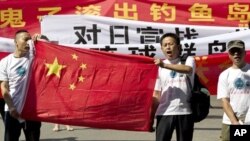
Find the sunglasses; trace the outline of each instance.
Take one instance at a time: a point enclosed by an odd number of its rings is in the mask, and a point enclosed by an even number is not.
[[[244,49],[238,48],[233,48],[229,50],[229,54],[232,55],[236,54],[234,53],[241,54],[244,52]]]

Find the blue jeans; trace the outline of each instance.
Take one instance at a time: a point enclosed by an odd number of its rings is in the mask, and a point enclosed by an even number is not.
[[[22,123],[21,123],[16,119],[11,116],[9,112],[5,112],[5,133],[4,140],[7,141],[19,141],[19,138],[21,134],[21,132],[22,128],[26,139],[26,141],[39,141],[40,135],[41,122],[35,121],[26,121]]]

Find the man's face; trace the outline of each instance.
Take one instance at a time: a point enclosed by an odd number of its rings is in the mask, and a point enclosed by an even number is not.
[[[166,57],[167,59],[171,60],[175,59],[179,57],[180,49],[180,45],[177,45],[175,39],[171,37],[165,37],[162,41],[161,49],[163,53]]]
[[[244,61],[246,53],[244,49],[238,48],[232,48],[227,52],[229,53],[229,57],[234,65],[239,66],[237,67],[241,67],[245,62],[245,59]]]
[[[23,53],[27,53],[28,52],[30,48],[28,44],[27,45],[27,41],[31,39],[31,37],[29,33],[25,32],[20,32],[22,33],[18,33],[15,38],[15,42],[16,48],[19,52]]]

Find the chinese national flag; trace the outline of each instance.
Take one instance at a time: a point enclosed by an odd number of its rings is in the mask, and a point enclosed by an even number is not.
[[[23,118],[33,120],[81,126],[86,126],[98,128],[103,128],[123,130],[149,131],[150,113],[152,98],[158,67],[153,63],[153,59],[148,57],[131,55],[124,55],[91,50],[67,47],[49,43],[38,41],[35,46],[36,53],[32,67],[29,87],[23,110],[21,114]]]

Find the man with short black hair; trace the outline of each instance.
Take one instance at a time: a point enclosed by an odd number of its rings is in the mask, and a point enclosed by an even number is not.
[[[25,30],[20,30],[16,32],[14,40],[15,44],[15,51],[7,56],[1,60],[0,66],[0,73],[1,91],[4,99],[6,103],[5,108],[5,128],[4,141],[18,141],[21,133],[21,129],[23,129],[25,135],[26,141],[39,141],[40,136],[40,132],[41,122],[24,120],[20,117],[20,113],[23,107],[26,90],[25,89],[28,83],[29,69],[32,62],[34,56],[32,43],[30,34]]]
[[[193,135],[194,125],[190,101],[191,93],[191,87],[189,82],[190,80],[192,85],[193,85],[195,70],[195,62],[193,57],[189,56],[186,60],[185,64],[181,64],[181,49],[180,38],[176,34],[172,33],[167,33],[162,35],[160,45],[161,43],[161,49],[166,58],[165,60],[157,59],[154,60],[155,64],[159,66],[158,76],[155,87],[154,96],[154,103],[153,110],[158,106],[156,113],[157,122],[156,133],[156,141],[169,141],[171,140],[174,129],[176,129],[176,133],[177,141],[192,141]]]

